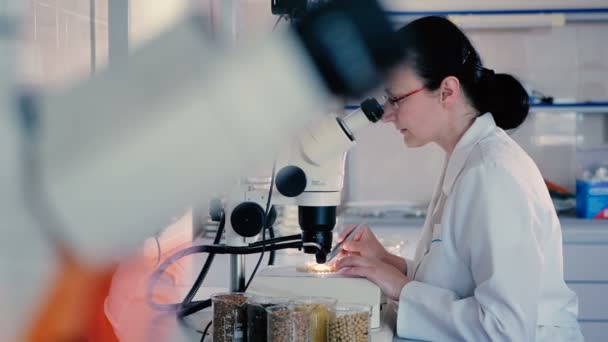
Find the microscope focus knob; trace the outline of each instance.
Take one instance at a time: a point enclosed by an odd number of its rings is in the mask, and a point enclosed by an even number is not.
[[[300,195],[305,189],[307,184],[307,180],[305,172],[300,168],[296,166],[290,165],[282,168],[277,174],[275,183],[278,191],[283,195],[287,197],[294,197]]]
[[[243,202],[236,206],[233,210],[230,218],[232,227],[237,234],[246,237],[251,237],[255,236],[261,232],[263,225],[265,212],[263,208],[258,204],[254,202]]]
[[[212,221],[216,222],[220,222],[224,213],[224,206],[220,198],[214,198],[210,200],[208,214],[211,220]]]

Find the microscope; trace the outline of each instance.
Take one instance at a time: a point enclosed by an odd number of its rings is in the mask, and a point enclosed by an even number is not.
[[[298,207],[298,220],[301,231],[302,248],[304,253],[315,255],[316,263],[324,264],[332,246],[332,231],[336,223],[336,210],[341,201],[341,192],[344,182],[346,153],[355,145],[355,135],[362,129],[380,120],[384,112],[382,106],[372,97],[361,103],[359,108],[342,118],[332,114],[325,116],[315,125],[309,127],[287,148],[279,152],[278,161],[281,165],[278,169],[274,178],[274,186],[276,190],[272,195],[272,205],[294,205]],[[269,189],[262,178],[250,178],[240,184],[231,194],[226,204],[226,245],[245,246],[262,231],[263,215]],[[271,210],[266,226],[271,226],[276,214]]]
[[[372,97],[361,103],[359,108],[342,118],[332,114],[326,116],[315,125],[309,127],[276,157],[279,165],[271,185],[266,177],[249,177],[238,184],[226,199],[224,211],[226,246],[259,246],[262,241],[254,242],[263,229],[271,227],[276,217],[275,207],[270,207],[266,218],[265,205],[290,205],[298,207],[298,223],[302,233],[291,238],[301,242],[298,246],[304,253],[314,255],[317,264],[293,266],[269,266],[256,275],[249,287],[245,286],[244,255],[231,255],[231,291],[241,291],[246,288],[248,292],[274,296],[331,296],[343,302],[359,302],[372,306],[372,327],[378,327],[381,321],[379,317],[382,294],[378,287],[364,278],[345,277],[336,273],[318,272],[316,265],[329,270],[329,266],[323,265],[332,247],[332,231],[336,223],[336,210],[341,201],[341,193],[344,182],[346,153],[355,145],[357,133],[380,120],[384,112],[382,106]]]

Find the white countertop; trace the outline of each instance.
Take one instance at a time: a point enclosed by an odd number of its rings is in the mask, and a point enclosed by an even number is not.
[[[608,244],[608,220],[591,220],[565,216],[560,216],[560,222],[562,226],[563,240],[564,244],[579,243],[591,243]],[[353,216],[343,216],[342,221],[344,225],[366,222],[375,231],[381,235],[385,233],[396,234],[403,232],[405,235],[410,236],[420,230],[424,223],[424,217],[409,218],[401,217],[363,217],[351,215]]]

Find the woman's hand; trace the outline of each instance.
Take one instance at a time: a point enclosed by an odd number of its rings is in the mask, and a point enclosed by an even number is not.
[[[350,255],[361,256],[367,258],[377,259],[394,267],[401,271],[403,274],[407,274],[407,264],[404,258],[389,253],[379,241],[371,230],[368,225],[363,225],[356,233],[355,231],[353,238],[342,245],[342,250],[338,257],[352,256]],[[342,241],[349,232],[356,228],[356,225],[351,225],[346,228],[338,238],[338,242]]]
[[[399,300],[400,294],[402,289],[410,280],[402,271],[387,263],[383,262],[379,259],[360,256],[346,256],[336,262],[336,269],[342,274],[364,277],[371,281],[379,287],[388,299]]]
[[[343,243],[341,256],[358,255],[368,258],[373,258],[385,261],[390,254],[378,240],[371,230],[368,225],[363,225],[356,233],[355,231],[353,238]],[[345,228],[338,238],[338,242],[342,241],[349,232],[356,228],[356,225],[352,225]]]

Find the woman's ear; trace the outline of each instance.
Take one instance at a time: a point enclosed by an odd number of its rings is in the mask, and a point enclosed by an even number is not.
[[[439,88],[440,92],[440,100],[442,104],[451,106],[460,96],[460,83],[457,77],[451,76],[447,76],[441,83]]]

